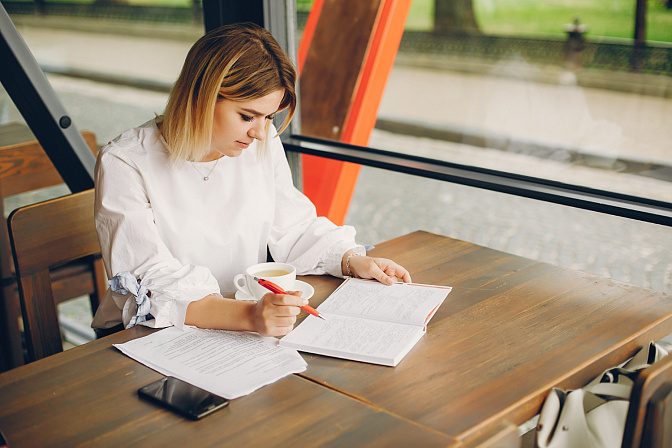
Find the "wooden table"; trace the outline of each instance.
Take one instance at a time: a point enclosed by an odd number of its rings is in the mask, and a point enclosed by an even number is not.
[[[426,335],[397,367],[391,368],[312,355],[304,355],[309,367],[302,375],[423,426],[446,434],[460,442],[477,444],[483,440],[510,440],[518,426],[536,415],[552,386],[570,389],[582,386],[605,369],[626,359],[651,340],[656,341],[672,333],[672,296],[589,274],[562,268],[464,242],[424,232],[418,232],[378,245],[371,255],[391,258],[410,269],[414,282],[454,286],[452,291],[431,321]],[[339,282],[334,279],[324,279],[330,287],[320,286],[317,296],[322,297]],[[321,299],[315,298],[310,304],[319,305]]]
[[[415,282],[449,285],[454,288],[430,323],[427,334],[395,369],[307,354],[308,369],[231,402],[230,406],[198,422],[191,422],[137,399],[136,390],[162,376],[120,353],[110,345],[148,334],[150,329],[136,327],[0,375],[0,427],[12,446],[114,446],[179,444],[189,446],[300,446],[476,446],[483,442],[517,445],[516,427],[536,414],[551,387],[573,388],[581,386],[604,369],[627,358],[649,340],[658,340],[672,331],[672,296],[542,263],[425,232],[418,232],[378,245],[372,255],[390,257],[409,268]],[[317,290],[311,302],[316,307],[341,281],[330,277],[302,277]]]
[[[209,446],[262,447],[291,446],[391,446],[395,445],[446,446],[453,442],[448,436],[425,428],[303,378],[292,375],[247,396],[231,401],[230,406],[194,423],[137,398],[137,389],[158,379],[161,375],[125,356],[110,345],[149,334],[152,330],[139,326],[15,369],[0,375],[0,427],[11,447],[63,447],[86,446],[98,447],[162,446],[205,447]]]

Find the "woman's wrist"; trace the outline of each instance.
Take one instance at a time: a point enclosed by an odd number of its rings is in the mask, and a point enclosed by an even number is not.
[[[346,266],[347,276],[350,277],[354,277],[350,264],[350,261],[353,256],[362,256],[361,254],[357,253],[350,253],[346,259]]]
[[[358,256],[366,256],[366,252],[363,246],[359,246],[357,247],[346,251],[342,258],[341,269],[342,267],[342,275],[345,277],[354,277],[354,274],[351,263],[353,257]]]

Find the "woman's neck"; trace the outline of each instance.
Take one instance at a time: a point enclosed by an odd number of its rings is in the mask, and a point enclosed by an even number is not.
[[[219,152],[215,150],[211,150],[203,159],[199,160],[199,162],[210,162],[218,159],[224,157],[224,155]]]
[[[202,159],[195,162],[209,162],[214,161],[222,157],[224,157],[224,155],[219,152],[215,150],[212,150]],[[162,134],[162,124],[163,124],[162,120],[158,120],[156,123],[157,128],[158,128],[160,133]]]

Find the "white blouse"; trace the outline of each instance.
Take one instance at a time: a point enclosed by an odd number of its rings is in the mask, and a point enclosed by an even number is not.
[[[257,140],[237,158],[223,157],[217,161],[198,163],[186,162],[180,166],[171,165],[166,144],[157,127],[155,119],[139,127],[128,130],[102,149],[99,154],[95,172],[95,220],[105,267],[110,278],[127,270],[151,292],[149,320],[142,324],[155,327],[184,326],[187,304],[213,293],[227,294],[235,291],[232,278],[249,266],[266,260],[268,247],[274,260],[294,264],[298,274],[329,274],[340,277],[342,254],[356,246],[354,229],[349,226],[336,226],[324,217],[317,217],[314,205],[293,186],[290,170],[279,137],[274,137],[260,155]],[[134,296],[115,293],[108,289],[92,323],[93,328],[109,328],[120,323],[128,325],[137,310]],[[272,127],[268,135],[276,135]]]

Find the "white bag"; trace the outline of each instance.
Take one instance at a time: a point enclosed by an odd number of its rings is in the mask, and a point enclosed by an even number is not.
[[[535,447],[540,448],[616,448],[621,446],[633,382],[638,372],[667,355],[671,348],[670,346],[651,342],[648,346],[640,350],[629,360],[617,367],[607,370],[583,388],[566,392],[556,388],[552,389],[543,405],[536,428]]]

